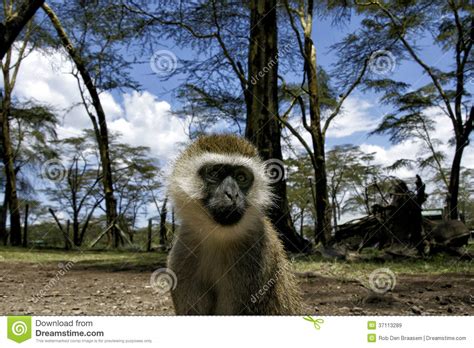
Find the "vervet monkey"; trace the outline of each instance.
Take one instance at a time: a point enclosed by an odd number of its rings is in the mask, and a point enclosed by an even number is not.
[[[294,277],[289,269],[289,263],[276,231],[264,212],[272,203],[272,196],[264,163],[259,157],[256,148],[246,140],[232,135],[212,135],[201,137],[187,148],[176,161],[169,182],[169,190],[180,224],[168,260],[168,267],[177,275],[177,284],[171,294],[177,314],[224,315],[253,314],[265,315],[288,314],[300,314],[300,297]]]

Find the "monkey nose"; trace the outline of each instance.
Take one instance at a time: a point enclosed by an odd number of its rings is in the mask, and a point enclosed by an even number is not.
[[[238,192],[235,191],[230,189],[227,189],[225,192],[226,197],[233,203],[235,203],[236,202],[239,195]]]
[[[234,205],[237,201],[239,197],[239,188],[238,186],[233,179],[229,177],[225,179],[223,183],[224,187],[223,188],[223,192],[225,196],[226,199]]]

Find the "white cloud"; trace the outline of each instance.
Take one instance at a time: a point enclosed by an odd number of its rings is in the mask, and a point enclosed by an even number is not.
[[[379,121],[380,115],[374,113],[373,110],[374,106],[366,100],[356,97],[348,97],[344,103],[340,113],[331,123],[326,134],[326,139],[331,138],[333,139],[347,137],[359,132],[368,132],[375,128]],[[310,134],[303,127],[301,117],[297,111],[292,118],[291,123],[308,145],[312,148],[312,142]],[[284,129],[284,134],[290,136],[289,139],[292,148],[296,149],[301,152],[305,152],[304,148],[296,137],[292,135],[288,129]],[[285,157],[292,155],[289,153],[284,153]]]
[[[121,106],[119,105],[111,94],[106,92],[107,93],[101,93],[100,96],[101,103],[108,118],[114,120],[112,119],[120,118],[123,114],[123,110]]]
[[[137,146],[148,146],[151,150],[151,155],[166,163],[177,154],[177,144],[188,140],[185,133],[187,123],[170,113],[171,105],[159,99],[148,91],[127,93],[123,94],[121,103],[110,92],[101,92],[100,98],[107,117],[109,129],[120,132],[123,136],[121,141]],[[13,95],[20,100],[28,100],[33,99],[40,103],[50,105],[62,116],[58,134],[61,138],[80,134],[83,128],[92,128],[91,122],[82,104],[76,78],[70,74],[74,67],[71,62],[67,60],[62,52],[57,51],[49,55],[34,50],[22,63]]]
[[[357,132],[366,132],[374,129],[378,122],[371,113],[373,106],[371,103],[363,99],[355,97],[348,97],[344,103],[341,112],[331,123],[326,134],[328,138],[339,138],[349,136]]]
[[[360,145],[363,151],[368,153],[375,152],[375,159],[376,163],[386,166],[393,164],[397,159],[409,159],[414,160],[419,157],[423,157],[428,155],[425,145],[421,140],[415,139],[409,139],[398,144],[383,146],[370,144],[368,141]],[[451,121],[440,109],[434,108],[426,110],[426,115],[435,122],[435,128],[430,136],[434,142],[439,141],[440,143],[435,146],[436,150],[444,152],[447,157],[443,165],[446,167],[450,167],[453,157],[455,151],[454,147],[449,145],[449,141],[453,136],[453,130]],[[474,168],[474,157],[472,145],[464,150],[462,164],[465,167]],[[393,174],[403,177],[415,175],[416,170],[401,169]]]
[[[14,96],[21,100],[34,100],[54,107],[59,113],[68,111],[64,118],[64,127],[83,128],[90,126],[90,122],[82,106],[78,106],[71,109],[70,108],[81,101],[75,77],[69,73],[73,70],[72,65],[69,61],[65,59],[63,54],[59,51],[53,52],[50,56],[38,51],[34,51],[24,59],[20,68],[16,85],[14,91]]]
[[[178,150],[177,144],[184,142],[188,139],[185,130],[187,127],[187,121],[179,118],[171,113],[171,107],[169,103],[163,101],[159,101],[157,97],[146,91],[142,92],[134,92],[124,95],[124,103],[125,117],[120,117],[109,123],[109,129],[120,132],[123,135],[122,140],[130,144],[148,146],[151,150],[153,156],[158,158],[163,161],[168,161],[174,157]]]
[[[413,141],[407,141],[402,143],[385,147],[378,145],[364,143],[360,145],[360,149],[364,152],[369,153],[374,153],[374,164],[378,164],[384,166],[384,167],[392,165],[396,160],[403,159],[416,160],[417,149],[416,151],[413,150],[418,148],[419,144]],[[405,168],[400,168],[393,172],[392,175],[405,179],[414,177],[416,174],[416,170]]]

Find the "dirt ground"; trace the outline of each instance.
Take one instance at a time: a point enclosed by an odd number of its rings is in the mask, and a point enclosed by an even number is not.
[[[150,275],[153,270],[124,268],[114,269],[76,265],[62,275],[54,285],[49,287],[50,281],[58,276],[58,270],[66,266],[61,263],[38,264],[1,262],[0,267],[0,315],[15,314],[58,315],[174,315],[172,303],[168,294],[160,294],[150,286]],[[324,277],[315,273],[299,273],[298,279],[302,287],[305,305],[307,314],[330,315],[474,315],[474,274],[449,273],[438,275],[397,275],[397,284],[393,291],[384,295],[376,295],[357,281]]]

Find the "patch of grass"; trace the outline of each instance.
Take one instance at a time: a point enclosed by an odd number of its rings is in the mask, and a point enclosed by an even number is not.
[[[165,264],[167,255],[161,252],[149,252],[118,250],[108,251],[68,251],[57,249],[30,249],[11,247],[2,247],[0,249],[0,266],[2,262],[31,263],[53,263],[73,261],[80,266],[88,267],[109,268],[113,269],[120,268],[141,268],[152,267]]]
[[[425,275],[433,275],[451,273],[457,273],[474,274],[473,261],[461,260],[457,257],[444,254],[439,254],[425,259],[411,259],[395,261],[387,261],[383,262],[379,261],[334,261],[326,259],[320,256],[310,255],[302,255],[294,257],[293,267],[296,272],[313,272],[319,275],[335,278],[350,280],[360,280],[367,279],[369,274],[375,270],[381,268],[387,268],[396,274]]]
[[[296,255],[292,256],[294,270],[301,273],[308,272],[314,272],[319,275],[342,279],[365,279],[373,271],[379,268],[388,268],[397,274],[421,274],[468,273],[472,274],[474,270],[472,262],[444,254],[440,254],[429,258],[379,262],[375,261],[332,261],[317,255]],[[7,247],[0,246],[0,267],[3,262],[28,263],[37,263],[41,264],[74,261],[81,269],[100,269],[108,271],[117,271],[132,270],[139,271],[162,267],[166,264],[167,254],[162,252],[150,252],[121,250],[87,251],[66,251],[59,249],[30,249]]]

